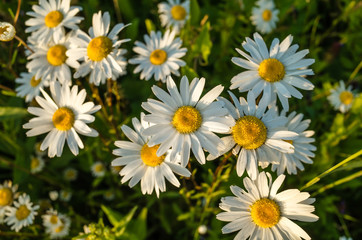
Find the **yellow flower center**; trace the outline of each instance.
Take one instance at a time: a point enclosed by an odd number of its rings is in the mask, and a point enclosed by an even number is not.
[[[166,51],[165,51],[161,49],[157,49],[153,51],[150,55],[150,62],[154,65],[160,65],[164,63],[167,59],[167,55]]]
[[[160,145],[156,145],[152,147],[149,147],[146,143],[142,148],[140,153],[142,161],[143,161],[145,165],[152,167],[155,167],[163,163],[165,156],[163,155],[159,157],[156,154],[157,151]]]
[[[177,5],[173,6],[171,10],[171,14],[173,18],[174,19],[180,21],[180,20],[184,20],[186,16],[187,12],[186,12],[185,8],[180,5]]]
[[[45,17],[45,25],[50,28],[53,28],[59,25],[62,21],[64,17],[62,13],[58,11],[50,11]]]
[[[61,225],[54,230],[57,234],[58,233],[60,232],[64,229],[64,225]]]
[[[93,61],[100,61],[106,57],[111,52],[113,48],[113,44],[110,38],[109,38],[105,36],[100,36],[91,40],[89,44],[88,43],[87,51],[88,57]]]
[[[353,94],[351,92],[347,91],[343,91],[340,95],[339,97],[341,102],[346,105],[348,105],[352,103],[353,99]]]
[[[21,205],[17,210],[15,216],[16,214],[16,218],[20,221],[25,219],[29,216],[30,212],[30,211],[27,207],[26,205]]]
[[[95,167],[95,172],[103,172],[104,168],[103,164],[97,164]]]
[[[50,220],[50,223],[54,225],[58,223],[58,219],[57,215],[53,215],[51,216],[49,222]]]
[[[0,35],[4,34],[4,32],[6,32],[8,30],[9,26],[4,26],[6,27],[0,27]]]
[[[36,80],[35,76],[33,76],[30,81],[30,85],[33,87],[36,87],[41,82],[41,78],[37,79]]]
[[[279,81],[283,79],[285,74],[285,69],[283,64],[278,60],[273,58],[268,58],[270,59],[266,59],[261,62],[259,68],[259,73],[260,77],[269,82],[275,82]]]
[[[11,204],[13,200],[13,194],[11,189],[9,188],[1,188],[0,191],[0,206],[6,206]]]
[[[262,16],[263,20],[266,21],[270,21],[271,17],[272,19],[272,14],[271,10],[267,9],[263,11]]]
[[[172,122],[173,126],[175,127],[177,131],[183,134],[188,134],[196,131],[201,125],[202,121],[202,117],[200,113],[196,108],[189,106],[183,106],[179,108],[178,108],[175,113],[173,117]]]
[[[66,172],[66,177],[69,179],[73,179],[75,176],[75,172],[71,170],[70,170]]]
[[[74,112],[70,109],[66,107],[62,107],[55,111],[55,112],[53,115],[52,120],[54,125],[58,130],[63,131],[67,131],[71,129],[72,128],[75,121],[75,119]]]
[[[236,123],[232,128],[232,135],[235,142],[239,145],[246,149],[255,149],[260,147],[265,142],[267,135],[267,128],[261,120],[254,116],[245,116],[238,119]]]
[[[40,162],[38,158],[34,157],[31,159],[31,169],[33,169],[37,168],[40,164]]]
[[[50,64],[54,66],[59,66],[63,64],[66,61],[67,57],[65,53],[66,53],[67,49],[65,46],[61,45],[56,45],[51,47],[50,47],[47,53],[47,59]]]
[[[263,199],[258,200],[250,207],[251,213],[251,217],[255,224],[263,228],[267,228],[271,227],[275,225],[279,222],[280,218],[280,209],[278,204],[274,201],[267,198],[263,198]]]

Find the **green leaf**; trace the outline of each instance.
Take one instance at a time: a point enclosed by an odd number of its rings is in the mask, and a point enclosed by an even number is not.
[[[13,175],[14,183],[16,183],[20,185],[28,180],[29,172],[27,172],[30,168],[30,163],[29,158],[28,158],[25,156],[27,155],[20,151],[18,151],[18,154],[16,154],[15,162],[16,168],[14,168]]]
[[[197,26],[199,25],[200,13],[200,8],[198,3],[197,0],[191,0],[190,7],[190,21],[192,25]]]
[[[205,23],[200,33],[200,34],[196,40],[195,44],[192,46],[192,50],[194,53],[202,55],[203,60],[204,60],[207,66],[208,63],[208,57],[211,52],[212,44],[211,40],[210,39],[210,31],[209,33],[210,27],[210,23],[208,22],[206,23]]]
[[[185,66],[181,68],[181,74],[182,76],[186,75],[189,80],[191,80],[195,78],[198,78],[199,77],[197,73],[193,70],[195,69],[190,68],[189,66],[185,65]]]
[[[11,119],[14,119],[21,118],[27,115],[27,111],[25,108],[15,107],[0,107],[0,121]]]
[[[101,207],[104,212],[108,218],[108,219],[113,226],[118,226],[121,221],[123,218],[123,216],[119,213],[115,211],[110,208],[109,208],[104,205],[101,206]]]
[[[0,148],[2,151],[7,153],[13,155],[20,151],[21,147],[20,146],[16,141],[16,140],[11,137],[7,134],[2,132],[0,132]]]
[[[130,0],[118,0],[118,5],[119,3],[120,10],[123,16],[125,16],[125,19],[128,21],[130,21],[135,18],[134,7],[130,4]]]
[[[141,240],[146,239],[147,235],[147,215],[148,211],[147,208],[143,208],[140,214],[138,215],[137,219],[131,221],[127,227],[127,231],[128,233],[132,233],[135,235],[135,239]]]

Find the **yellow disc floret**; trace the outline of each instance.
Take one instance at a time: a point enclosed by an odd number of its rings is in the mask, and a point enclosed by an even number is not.
[[[25,219],[29,216],[30,212],[30,211],[27,207],[26,205],[20,205],[18,209],[16,211],[16,215],[15,213],[16,218],[20,221]]]
[[[67,58],[66,53],[67,49],[65,46],[61,45],[57,45],[50,47],[47,53],[47,59],[50,64],[54,66],[59,66],[63,64],[65,62]]]
[[[262,16],[262,17],[264,21],[270,21],[272,17],[272,13],[271,10],[267,9],[263,11]]]
[[[259,70],[258,70],[260,77],[269,82],[275,82],[279,81],[283,79],[285,74],[285,69],[283,64],[278,60],[273,58],[269,58],[264,60],[260,63]]]
[[[75,121],[75,119],[74,112],[70,109],[66,107],[62,107],[55,111],[55,112],[53,115],[52,120],[54,125],[58,130],[63,131],[67,131],[71,129],[72,128]]]
[[[171,14],[173,18],[174,19],[180,21],[180,20],[184,20],[186,16],[187,12],[186,12],[185,8],[180,5],[176,5],[171,8]]]
[[[62,21],[64,17],[62,13],[59,11],[50,11],[45,17],[45,25],[50,28],[53,28],[59,25]]]
[[[282,140],[286,142],[287,142],[292,145],[293,145],[293,140]]]
[[[175,113],[173,117],[172,122],[173,125],[177,131],[183,134],[188,134],[196,131],[201,125],[202,121],[202,117],[199,111],[195,108],[191,106],[183,106],[179,108],[178,108]]]
[[[274,201],[267,198],[262,198],[264,199],[257,200],[250,208],[251,213],[251,217],[254,223],[260,227],[264,228],[268,228],[272,227],[278,223],[280,219],[280,208],[278,204]]]
[[[348,105],[352,103],[353,99],[353,94],[351,92],[347,91],[343,91],[339,96],[340,100],[343,104]]]
[[[113,43],[111,39],[105,36],[100,36],[91,40],[87,47],[87,54],[90,60],[91,59],[93,61],[100,61],[106,57],[112,51],[113,47]]]
[[[95,169],[94,167],[95,172],[103,172],[104,171],[104,167],[103,164],[99,163],[95,166]]]
[[[35,78],[35,74],[31,79],[30,81],[30,85],[33,87],[34,87],[38,86],[41,81],[41,78],[37,79]]]
[[[239,145],[246,149],[255,149],[260,147],[265,142],[267,135],[267,128],[261,120],[254,116],[245,116],[238,119],[236,123],[232,129],[232,135],[235,142]]]
[[[165,156],[163,155],[159,157],[158,157],[156,153],[160,145],[156,145],[152,147],[149,147],[146,143],[142,148],[140,153],[143,163],[151,167],[155,167],[163,163]]]
[[[11,204],[13,200],[13,193],[11,189],[9,188],[1,188],[0,191],[0,206],[6,206]]]
[[[61,225],[54,230],[57,234],[58,233],[61,232],[64,228],[64,224]]]
[[[58,223],[58,216],[57,215],[53,215],[51,216],[49,222],[50,220],[50,223],[54,225]]]
[[[167,55],[166,51],[165,51],[161,49],[157,49],[155,50],[150,54],[150,58],[149,58],[151,63],[154,65],[160,65],[164,63],[167,59]]]
[[[33,169],[37,168],[40,164],[40,162],[38,158],[34,157],[31,159],[31,169]]]

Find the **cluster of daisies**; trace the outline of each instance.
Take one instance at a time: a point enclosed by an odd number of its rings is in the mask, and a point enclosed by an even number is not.
[[[6,224],[11,226],[11,230],[20,231],[22,228],[33,224],[35,218],[38,214],[39,209],[39,205],[34,205],[30,198],[28,194],[24,193],[20,194],[17,190],[18,190],[18,185],[13,185],[11,181],[6,180],[0,186],[0,224]],[[49,209],[41,216],[42,218],[43,225],[45,229],[45,233],[49,235],[51,239],[55,239],[64,237],[68,235],[71,221],[69,217],[56,211],[52,209]]]

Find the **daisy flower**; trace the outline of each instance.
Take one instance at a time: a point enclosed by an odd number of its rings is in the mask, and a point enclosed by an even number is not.
[[[58,191],[54,190],[49,192],[49,197],[52,201],[56,201],[58,199],[59,195]]]
[[[32,156],[31,159],[30,170],[32,174],[34,174],[42,171],[45,165],[45,161],[43,160],[42,156]]]
[[[52,208],[48,210],[47,209],[46,214],[42,215],[43,226],[48,229],[53,228],[55,228],[62,224],[61,223],[60,220],[58,216],[58,212]]]
[[[27,12],[26,14],[33,17],[25,22],[25,25],[30,26],[24,31],[27,33],[32,33],[32,36],[35,36],[39,43],[42,44],[47,43],[53,39],[55,41],[59,41],[61,37],[65,32],[65,28],[73,30],[78,29],[77,23],[78,25],[84,18],[75,16],[81,9],[81,7],[75,6],[70,7],[70,0],[39,0],[39,5],[33,5],[32,8],[34,11]]]
[[[276,22],[279,20],[277,15],[279,14],[279,10],[275,9],[275,5],[273,1],[271,0],[259,0],[257,3],[258,7],[253,7],[252,12],[251,20],[252,20],[253,25],[255,25],[257,30],[264,34],[265,33],[269,33],[274,29],[276,28]]]
[[[61,157],[65,141],[67,141],[69,147],[74,156],[79,153],[78,145],[82,150],[84,147],[83,143],[78,134],[94,137],[98,136],[98,132],[85,124],[95,121],[95,117],[91,115],[102,107],[98,105],[96,106],[91,102],[84,103],[86,96],[86,92],[83,88],[78,94],[78,86],[73,86],[70,90],[70,87],[66,85],[61,86],[59,82],[53,82],[50,87],[52,98],[47,93],[41,89],[44,98],[37,96],[36,100],[41,107],[29,107],[28,112],[37,116],[29,121],[29,123],[24,124],[22,128],[31,129],[26,133],[28,137],[34,136],[49,132],[42,143],[40,149],[43,151],[48,148],[48,156],[52,158],[56,155]]]
[[[73,39],[74,44],[78,46],[76,49],[71,49],[66,52],[67,56],[72,59],[84,61],[77,70],[74,75],[75,78],[84,77],[90,73],[89,81],[97,86],[101,83],[104,84],[107,78],[108,79],[116,80],[120,75],[124,74],[125,68],[127,63],[123,55],[127,52],[125,49],[120,49],[121,44],[131,40],[127,39],[118,40],[118,33],[130,24],[126,25],[122,23],[116,24],[109,33],[110,23],[110,16],[108,12],[104,12],[103,17],[101,11],[99,12],[94,14],[92,21],[94,25],[88,29],[89,36],[84,32],[80,30],[77,31],[77,38]]]
[[[348,86],[347,88],[342,80],[340,80],[339,85],[340,86],[335,89],[331,90],[331,94],[328,97],[328,99],[333,106],[335,110],[339,110],[340,112],[345,113],[350,110],[352,106],[354,98],[355,97],[352,91],[352,86]]]
[[[17,193],[18,185],[13,185],[12,182],[13,181],[7,180],[2,183],[4,184],[0,184],[0,224],[4,222],[3,221],[5,216],[6,209],[12,205],[13,201],[17,198],[19,194]]]
[[[182,39],[181,41],[179,37],[175,39],[176,32],[167,30],[162,38],[162,32],[158,31],[156,34],[153,30],[150,35],[144,35],[145,44],[136,40],[135,45],[136,45],[133,49],[138,55],[128,61],[132,64],[138,64],[138,66],[134,69],[134,73],[138,73],[141,72],[140,77],[142,79],[149,80],[152,76],[157,81],[161,80],[162,82],[166,82],[166,78],[172,74],[180,76],[178,69],[187,64],[179,58],[183,57],[186,54],[187,50],[186,48],[181,48],[182,44]]]
[[[5,215],[6,215],[5,222],[10,226],[11,224],[11,230],[15,230],[17,232],[22,228],[28,226],[32,224],[34,219],[37,214],[36,210],[38,210],[39,206],[37,205],[33,206],[33,204],[30,200],[30,196],[24,193],[22,194],[24,195],[20,195],[18,200],[13,202],[14,206],[15,207],[7,207]]]
[[[35,79],[51,79],[51,81],[58,80],[62,84],[71,85],[71,72],[70,67],[75,68],[79,68],[79,63],[73,58],[66,56],[66,51],[76,47],[74,44],[71,44],[71,39],[74,38],[74,32],[71,32],[66,35],[61,35],[57,40],[51,41],[48,44],[38,45],[34,48],[34,52],[28,58],[29,61],[26,66],[29,70],[29,72],[33,72],[35,75]]]
[[[168,0],[168,2],[163,2],[158,4],[158,11],[162,27],[171,28],[177,33],[179,33],[189,18],[190,5],[190,1],[188,0],[187,0],[182,3],[178,0]]]
[[[224,117],[228,114],[227,109],[223,108],[223,103],[214,101],[223,90],[223,86],[219,85],[215,87],[207,93],[200,99],[205,83],[205,79],[194,78],[190,85],[186,75],[181,80],[179,92],[175,83],[170,76],[167,80],[167,85],[168,93],[155,85],[151,88],[153,92],[161,101],[150,99],[146,102],[142,103],[142,107],[152,114],[145,115],[145,121],[155,124],[144,130],[143,134],[152,137],[147,144],[151,147],[160,144],[156,153],[159,157],[166,153],[172,147],[171,158],[172,160],[176,154],[181,154],[181,165],[185,167],[190,159],[190,148],[200,165],[205,163],[205,157],[203,148],[214,155],[218,155],[218,150],[223,144],[221,140],[215,133],[228,133],[232,119]]]
[[[23,72],[20,74],[20,78],[15,78],[15,82],[21,85],[16,88],[17,96],[21,97],[25,97],[25,101],[28,102],[32,101],[34,97],[39,95],[40,89],[49,86],[49,81],[43,78],[37,78],[35,77],[35,73],[27,73]]]
[[[103,163],[99,161],[95,162],[91,167],[91,171],[93,176],[96,177],[103,177],[105,175],[106,169]]]
[[[16,31],[13,25],[7,22],[0,22],[0,41],[10,41],[15,37]]]
[[[67,202],[71,199],[72,195],[72,192],[71,192],[67,190],[60,190],[60,195],[59,193],[60,200],[65,201],[63,202]]]
[[[107,190],[104,194],[103,196],[105,200],[110,201],[112,201],[115,197],[114,191],[112,190]]]
[[[302,163],[310,164],[314,163],[310,158],[315,156],[315,154],[311,152],[316,150],[316,146],[309,144],[315,141],[315,139],[310,137],[314,135],[314,131],[310,130],[306,130],[309,126],[311,120],[307,119],[302,121],[303,117],[303,114],[296,114],[296,112],[291,112],[287,117],[287,121],[286,126],[289,131],[297,132],[298,136],[293,140],[283,140],[288,142],[294,146],[294,153],[285,153],[281,152],[280,160],[278,164],[273,164],[272,169],[273,171],[277,170],[277,174],[280,175],[284,173],[286,169],[289,174],[297,174],[297,167],[302,171],[305,169]],[[286,116],[286,112],[283,110],[281,114],[282,116]]]
[[[242,176],[245,169],[252,180],[256,179],[258,172],[258,164],[264,168],[271,163],[279,164],[278,152],[293,153],[294,149],[293,145],[284,140],[294,140],[299,134],[288,130],[284,127],[287,121],[287,117],[278,116],[276,105],[267,110],[267,104],[260,102],[259,105],[256,105],[252,91],[247,94],[247,101],[242,97],[239,101],[233,93],[228,92],[233,100],[234,105],[226,99],[221,97],[219,98],[225,105],[234,121],[228,132],[230,135],[222,138],[224,145],[219,150],[219,155],[209,155],[207,159],[212,160],[232,149],[232,153],[235,155],[239,154],[237,161],[236,168],[238,176]]]
[[[303,96],[295,87],[307,90],[312,90],[315,86],[301,75],[315,75],[311,69],[302,69],[314,63],[315,59],[301,59],[310,52],[307,49],[296,52],[299,47],[297,44],[291,45],[293,37],[290,35],[280,43],[277,37],[273,40],[269,51],[262,37],[258,33],[254,33],[254,41],[248,38],[242,44],[243,47],[250,55],[237,48],[236,51],[248,60],[236,57],[232,57],[232,62],[237,65],[248,70],[237,75],[232,78],[230,89],[238,88],[240,92],[252,91],[257,98],[263,92],[261,102],[272,103],[276,101],[277,95],[283,107],[287,112],[289,108],[288,100],[292,95],[300,100]]]
[[[163,154],[159,156],[156,153],[160,146],[159,145],[149,146],[149,137],[146,137],[143,133],[144,130],[149,128],[149,123],[144,121],[144,114],[141,112],[141,122],[136,118],[132,119],[134,130],[124,124],[121,129],[130,141],[116,141],[115,145],[120,148],[113,150],[113,154],[120,157],[118,157],[111,162],[112,166],[124,166],[119,174],[123,177],[121,181],[123,184],[130,179],[129,187],[134,187],[141,180],[141,189],[143,194],[152,194],[154,189],[158,198],[159,196],[159,192],[164,192],[166,189],[165,178],[172,184],[177,187],[181,185],[173,173],[176,173],[182,176],[188,177],[192,174],[177,162],[174,163],[170,161],[170,154]]]
[[[57,212],[56,210],[51,209],[47,211],[47,213],[42,216],[43,222],[43,224],[45,228],[45,232],[50,235],[50,238],[53,239],[62,238],[68,235],[71,222],[70,218],[63,214]]]
[[[275,239],[279,240],[286,239],[311,239],[306,232],[291,220],[295,220],[307,222],[314,222],[318,220],[318,216],[311,213],[314,211],[314,206],[310,205],[316,200],[313,198],[309,198],[309,193],[305,192],[301,192],[297,189],[290,189],[277,193],[278,190],[285,179],[285,175],[280,175],[272,184],[272,178],[269,173],[261,172],[254,181],[247,177],[243,181],[246,191],[237,186],[231,186],[230,189],[235,196],[229,196],[221,199],[220,208],[225,211],[216,215],[217,220],[230,222],[222,228],[223,234],[239,231],[234,239]]]
[[[78,171],[76,169],[72,168],[68,168],[64,170],[63,175],[64,179],[67,181],[72,181],[76,180],[78,175]]]

